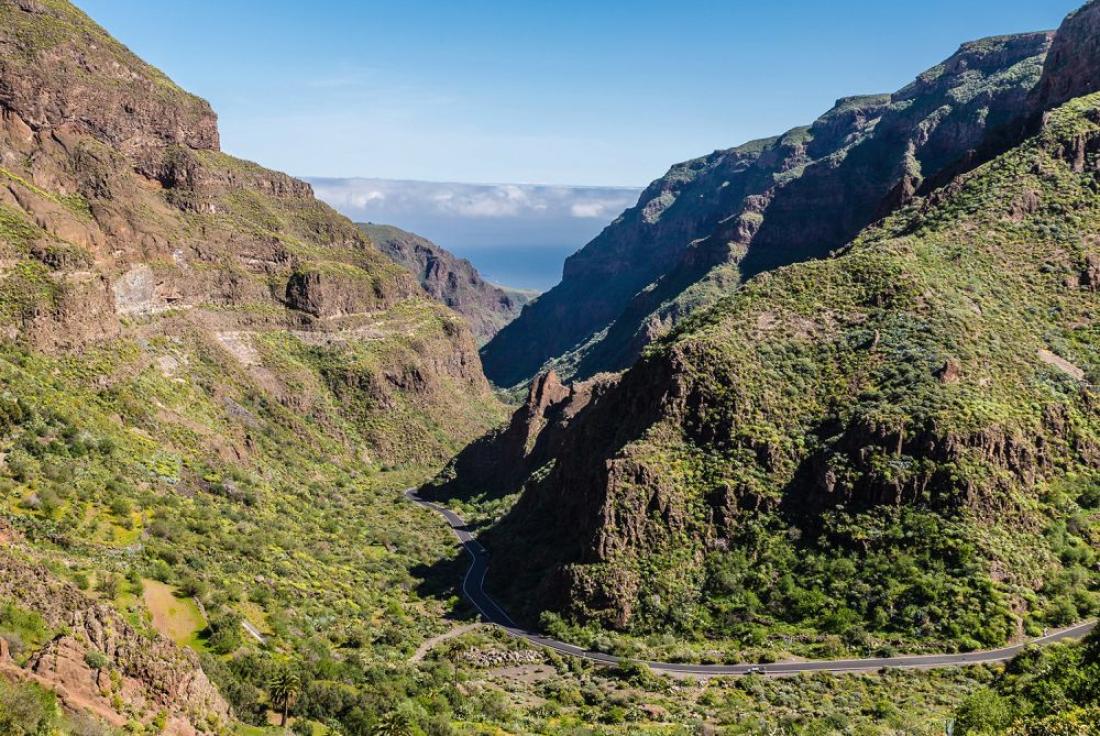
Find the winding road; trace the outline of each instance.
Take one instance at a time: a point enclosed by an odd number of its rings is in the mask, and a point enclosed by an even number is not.
[[[879,658],[724,665],[645,662],[654,671],[672,674],[704,676],[741,675],[759,672],[774,676],[818,672],[870,672],[885,668],[926,669],[996,663],[1009,661],[1030,645],[1044,645],[1064,640],[1085,637],[1097,624],[1092,620],[1049,633],[1045,636],[1000,649],[951,654],[915,655]],[[462,583],[462,591],[486,621],[496,625],[511,635],[562,654],[611,665],[622,662],[623,658],[608,654],[586,650],[521,628],[508,616],[507,612],[488,595],[483,586],[488,569],[489,554],[469,530],[463,518],[448,508],[424,499],[412,488],[404,492],[407,499],[442,515],[472,560]]]

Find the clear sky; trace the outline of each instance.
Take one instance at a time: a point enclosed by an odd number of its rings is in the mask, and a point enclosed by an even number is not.
[[[301,176],[368,177],[445,181],[642,186],[678,161],[807,123],[842,95],[893,91],[952,53],[961,42],[988,35],[1052,28],[1084,0],[923,0],[918,4],[881,0],[789,0],[782,2],[727,0],[329,0],[75,0],[79,5],[136,52],[192,91],[210,100],[220,115],[225,150]]]

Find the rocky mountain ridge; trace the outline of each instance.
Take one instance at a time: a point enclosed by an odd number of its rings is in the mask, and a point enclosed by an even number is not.
[[[340,351],[366,335],[369,343],[386,336],[384,323],[397,319],[404,340],[413,310],[419,310],[425,327],[404,358],[406,365],[387,367],[419,374],[415,382],[379,371],[370,381],[358,381],[376,403],[393,403],[402,391],[422,404],[454,403],[451,381],[484,403],[492,401],[481,371],[473,337],[458,322],[428,302],[413,277],[381,254],[356,226],[313,198],[310,185],[219,152],[215,118],[208,105],[180,90],[65,3],[32,3],[26,8],[8,3],[4,8],[3,55],[4,75],[0,212],[4,225],[4,299],[0,301],[7,336],[46,350],[70,350],[131,333],[122,322],[157,320],[206,332],[258,379],[270,383],[274,374],[255,364],[256,342],[271,332],[293,333],[302,344],[318,343]]]
[[[982,354],[985,346],[919,338],[888,314],[875,315],[874,303],[899,299],[926,303],[903,318],[913,325],[929,319],[924,309],[958,310],[944,301],[943,285],[878,262],[875,248],[868,247],[820,268],[761,280],[754,290],[690,326],[630,371],[614,387],[553,434],[557,450],[539,459],[539,468],[521,479],[525,490],[510,515],[486,537],[496,560],[490,579],[508,601],[628,630],[647,631],[676,628],[667,617],[680,606],[695,610],[713,605],[711,567],[751,542],[743,536],[758,523],[797,529],[815,555],[835,544],[856,544],[853,538],[829,528],[840,523],[876,525],[899,510],[918,509],[977,528],[1009,524],[1041,560],[1042,543],[1023,530],[1051,523],[1024,511],[1030,498],[1059,482],[1069,467],[1086,489],[1100,471],[1094,398],[1078,377],[1096,374],[1087,350],[1061,359],[1030,332],[1012,378],[1021,370],[1063,386],[1057,397],[1020,420],[964,420],[977,398],[959,398],[959,391],[1004,392],[1006,408],[1019,399],[1016,386],[973,358],[961,363],[955,353]],[[1061,308],[1087,332],[1092,290],[1089,269],[1098,256],[1087,249],[1065,256],[1066,273],[1049,279],[1051,291],[1072,290]],[[849,309],[826,282],[849,265],[876,286]],[[795,298],[776,300],[776,289],[803,290],[810,286],[833,297],[829,310],[798,308]],[[802,386],[784,360],[768,367],[783,351],[827,361]],[[832,405],[824,380],[854,381],[853,392]],[[868,366],[857,352],[853,368],[844,367],[844,354],[860,347],[871,356]],[[920,352],[918,367],[902,370],[908,351]],[[871,403],[859,393],[883,392],[886,405]],[[991,569],[1012,569],[986,549]],[[994,310],[984,296],[974,308],[987,316]],[[910,246],[900,239],[881,243],[902,251]],[[993,341],[1001,327],[976,328]],[[1017,574],[1005,572],[1001,582],[1024,583]],[[980,178],[967,188],[968,195],[984,185]],[[1029,263],[1038,271],[1046,252]],[[854,414],[838,407],[853,401]],[[780,603],[770,610],[786,616]],[[1029,595],[1019,588],[1008,597]],[[979,539],[989,532],[967,532]]]
[[[1040,110],[1048,110],[1070,100],[1090,93],[1100,87],[1100,38],[1097,34],[1100,29],[1100,4],[1092,0],[1068,17],[1059,30],[1045,64],[1044,75],[1033,96],[1031,107]]]
[[[382,252],[416,276],[420,284],[428,294],[465,317],[478,341],[484,343],[518,315],[520,311],[535,295],[531,293],[499,286],[486,282],[468,260],[460,259],[441,247],[424,238],[392,226],[369,224],[358,225]]]
[[[554,371],[548,371],[531,383],[526,399],[514,412],[509,422],[471,443],[459,453],[425,490],[426,494],[442,499],[469,497],[476,494],[494,498],[507,495],[523,485],[524,481],[562,451],[573,419],[598,396],[616,383],[618,376],[611,374],[602,375],[587,381],[564,385]]]
[[[630,366],[644,346],[694,310],[705,307],[747,277],[788,264],[824,256],[852,239],[860,230],[900,206],[923,188],[933,188],[1002,149],[1002,138],[1016,141],[1034,117],[1029,96],[1038,82],[1053,32],[986,39],[963,45],[956,54],[895,94],[845,98],[811,126],[678,165],[644,192],[639,202],[567,262],[562,283],[546,294],[481,350],[488,377],[499,385],[511,386],[531,376],[548,362],[566,376],[585,377]]]

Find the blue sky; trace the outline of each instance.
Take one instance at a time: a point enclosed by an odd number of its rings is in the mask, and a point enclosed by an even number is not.
[[[184,3],[143,0],[77,0],[78,4],[136,52],[212,103],[220,114],[225,150],[301,176],[364,177],[445,181],[639,186],[662,174],[671,163],[809,122],[841,95],[893,91],[954,51],[960,42],[987,35],[1054,28],[1079,0],[922,0],[921,4],[860,0],[723,1],[476,0],[426,2],[419,0],[188,0]]]

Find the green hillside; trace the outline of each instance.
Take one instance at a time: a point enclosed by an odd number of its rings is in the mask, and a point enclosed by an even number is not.
[[[557,454],[531,477],[513,511],[487,537],[500,562],[489,572],[496,589],[519,610],[550,609],[570,620],[643,635],[646,652],[668,652],[663,633],[735,654],[762,646],[805,653],[993,645],[1097,612],[1099,579],[1096,572],[1100,473],[1100,338],[1094,316],[1100,277],[1098,171],[1100,96],[1078,99],[1050,115],[1038,136],[870,230],[839,256],[763,274],[713,308],[688,321],[572,421]]]

